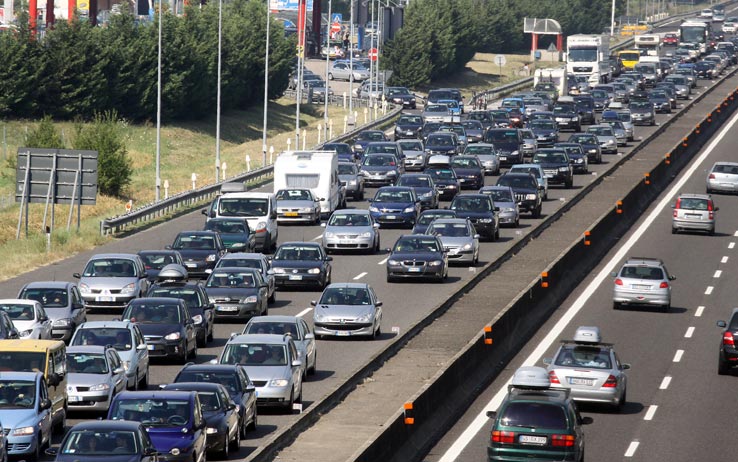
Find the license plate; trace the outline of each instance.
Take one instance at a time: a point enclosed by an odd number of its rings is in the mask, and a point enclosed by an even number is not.
[[[195,263],[185,263],[185,266],[188,268],[196,268],[197,266],[197,264]]]
[[[631,285],[632,290],[633,289],[648,290],[652,287],[649,285],[644,285],[635,284]]]
[[[289,217],[297,217],[298,215],[298,213],[296,212],[286,212],[285,211],[284,216]]]
[[[346,245],[350,244],[353,242],[350,240],[339,240],[339,244]]]
[[[149,350],[153,350],[155,349],[155,345],[151,344],[147,344],[147,349]]]
[[[462,183],[466,182],[467,180],[463,178],[461,178],[458,180]]]
[[[351,335],[350,332],[346,331],[335,331],[335,335],[338,336],[349,336]]]
[[[502,156],[498,159],[501,161],[507,161],[507,157],[506,156]]]
[[[411,131],[407,131],[406,134],[409,135],[413,135],[413,132]]]
[[[519,440],[520,444],[528,444],[545,445],[548,439],[544,436],[542,436],[520,435]]]
[[[685,213],[686,217],[695,218],[700,218],[703,216],[700,214],[688,214],[690,213],[686,214]]]
[[[590,386],[594,385],[594,379],[569,377],[569,383],[573,385],[581,385]]]
[[[555,176],[552,174],[545,174],[544,177],[547,178],[552,178]]]
[[[115,299],[111,296],[97,296],[96,299],[97,302],[113,302],[114,300]]]
[[[70,402],[79,402],[83,401],[82,397],[80,396],[68,396],[69,403]]]
[[[289,280],[291,280],[298,281],[303,279],[302,276],[303,275],[289,275]]]
[[[391,220],[395,220],[397,217],[394,215],[387,215],[386,214],[385,219]]]
[[[421,268],[417,267],[410,267],[412,268],[408,268],[408,272],[421,272]]]
[[[217,311],[229,312],[234,312],[238,310],[238,307],[226,306],[218,306],[217,309]]]

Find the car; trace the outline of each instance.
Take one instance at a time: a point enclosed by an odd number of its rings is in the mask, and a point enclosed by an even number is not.
[[[373,220],[380,225],[396,225],[409,227],[413,227],[421,210],[421,203],[419,198],[412,187],[404,186],[388,186],[378,189],[373,199],[369,200],[369,212]]]
[[[36,339],[51,340],[52,321],[46,313],[41,303],[35,300],[21,299],[0,299],[0,309],[5,313],[17,332],[18,337],[24,339]]]
[[[492,175],[498,175],[500,171],[500,164],[498,155],[494,145],[487,143],[475,143],[475,144],[467,146],[464,150],[463,154],[467,156],[476,156],[482,168],[485,175],[489,174]]]
[[[274,276],[269,259],[263,253],[228,253],[216,264],[216,269],[223,267],[251,268],[256,269],[261,273],[262,277],[266,282],[268,286],[268,294],[269,292],[268,302],[273,304],[276,300],[276,285]]]
[[[492,119],[493,125],[491,128],[512,128],[512,123],[509,112],[503,109],[498,109],[496,110],[490,110],[489,114]]]
[[[411,234],[425,234],[427,227],[437,218],[456,218],[456,211],[445,209],[429,209],[422,212],[412,230]]]
[[[223,266],[213,271],[205,283],[205,291],[209,299],[209,303],[213,305],[216,319],[249,319],[255,316],[268,315],[268,283],[263,279],[261,271],[255,268],[233,267]]]
[[[190,358],[197,358],[197,346],[196,331],[187,305],[181,298],[151,297],[138,299],[131,301],[124,311],[121,320],[137,323],[144,337],[148,350],[150,358],[173,358],[183,364]]]
[[[545,173],[542,165],[537,163],[528,163],[524,164],[516,164],[511,166],[507,173],[530,173],[535,177],[538,184],[538,188],[544,201],[548,199],[548,193],[549,187],[548,178]]]
[[[531,162],[543,166],[544,174],[549,184],[563,184],[565,188],[569,189],[573,187],[573,169],[571,161],[565,149],[553,148],[545,148],[537,151]]]
[[[706,180],[706,190],[707,194],[716,193],[727,193],[738,192],[738,163],[734,162],[715,162],[709,171]]]
[[[714,63],[708,61],[699,61],[694,64],[694,70],[698,78],[711,80],[717,77],[718,73]]]
[[[303,91],[303,95],[307,95],[311,102],[324,102],[326,97],[326,91],[329,98],[335,94],[334,90],[330,87],[328,83],[322,80],[310,80],[304,82],[305,87]]]
[[[43,448],[51,444],[53,428],[51,414],[51,403],[47,386],[42,372],[0,372],[0,389],[2,393],[0,401],[0,422],[2,422],[4,437],[2,441],[6,448],[7,456],[38,460],[43,452]]]
[[[456,262],[463,262],[471,266],[476,266],[478,262],[480,249],[479,244],[480,235],[476,231],[474,226],[468,218],[437,218],[430,223],[427,228],[425,233],[429,235],[437,236],[441,241],[447,254],[449,263]]]
[[[256,388],[243,367],[236,365],[215,364],[211,362],[206,364],[189,363],[182,367],[174,379],[173,384],[186,383],[210,383],[224,386],[230,398],[238,407],[241,438],[246,438],[248,430],[255,430],[258,424],[258,414],[256,402]]]
[[[128,286],[121,286],[118,281],[109,285],[102,281],[95,285],[99,279],[107,279],[103,277],[95,279],[95,283],[90,282],[91,286],[80,286],[80,290],[75,283],[60,281],[38,281],[27,283],[20,289],[17,298],[37,301],[42,305],[46,314],[51,321],[51,339],[57,339],[69,342],[76,328],[87,320],[87,306],[83,300],[85,287],[88,291],[103,293],[103,287],[110,287],[115,285],[124,289]],[[136,281],[130,284],[141,283],[141,286],[145,286],[145,275],[141,266],[138,270]],[[110,261],[104,257],[96,261],[93,256],[93,261],[107,262]],[[123,292],[119,287],[118,292]],[[134,290],[138,286],[134,285]]]
[[[421,138],[424,144],[425,143],[429,135],[438,131],[442,125],[445,125],[441,122],[431,122],[425,121],[421,130]]]
[[[359,250],[370,254],[378,251],[380,244],[379,224],[375,223],[368,210],[354,209],[342,209],[334,212],[326,223],[321,224],[325,229],[322,235],[322,246],[327,254],[337,251],[354,251]]]
[[[314,196],[311,190],[307,188],[293,188],[291,189],[280,189],[275,193],[277,204],[277,219],[280,224],[287,222],[298,222],[308,224],[319,224],[321,217],[321,207],[320,202],[325,199]],[[253,248],[249,249],[243,249],[248,252],[252,252]],[[237,251],[242,249],[235,249]]]
[[[196,329],[196,334],[198,347],[205,347],[208,341],[213,341],[214,317],[214,306],[209,300],[207,293],[200,283],[188,282],[188,273],[182,265],[171,264],[161,270],[158,280],[149,289],[146,297],[169,297],[182,299],[186,303]]]
[[[140,422],[144,427],[157,451],[168,461],[175,462],[205,461],[207,429],[199,398],[196,391],[181,391],[157,390],[155,391],[124,391],[114,398],[107,416],[107,420]],[[66,437],[71,438],[74,428]],[[98,425],[105,422],[96,422]]]
[[[671,113],[672,109],[668,94],[664,91],[660,90],[653,90],[649,92],[649,101],[653,106],[656,113]]]
[[[388,139],[382,130],[362,130],[353,141],[353,146],[354,152],[359,154],[363,154],[366,146],[371,142],[375,142],[388,141]]]
[[[457,153],[462,152],[464,148],[468,145],[469,141],[466,131],[465,127],[461,123],[457,124],[445,125],[439,127],[438,132],[443,133],[452,133],[456,134],[458,142],[458,147]]]
[[[429,155],[435,155],[439,154],[446,155],[454,155],[459,153],[463,149],[456,134],[452,132],[444,132],[438,131],[428,135],[424,142],[425,151]]]
[[[384,95],[387,100],[395,104],[402,105],[403,108],[416,109],[417,105],[417,97],[413,94],[405,87],[386,87]]]
[[[586,153],[588,158],[588,162],[593,163],[601,164],[602,160],[600,144],[597,136],[591,133],[574,133],[568,138],[567,143],[578,143]]]
[[[355,200],[364,200],[364,176],[360,171],[358,166],[355,163],[342,161],[338,163],[338,174],[340,183],[345,189],[345,193],[348,197],[349,195]]]
[[[352,63],[344,61],[334,61],[331,66],[327,76],[328,80],[338,80],[355,81],[360,82],[369,79],[369,69],[364,66],[360,63]]]
[[[699,16],[702,18],[713,18],[713,10],[709,8],[706,8],[701,10]]]
[[[535,153],[537,149],[538,145],[537,141],[536,136],[530,128],[526,128],[519,129],[521,135],[522,141],[521,150],[523,153],[524,157],[532,157]]]
[[[450,158],[450,166],[454,171],[462,189],[473,189],[477,190],[484,185],[484,172],[479,160],[476,156],[470,155],[457,155]]]
[[[498,151],[499,160],[501,166],[507,166],[518,163],[524,163],[524,156],[522,150],[523,141],[519,130],[512,128],[506,129],[491,129],[486,132],[484,142],[493,144]]]
[[[553,113],[555,117],[555,121],[542,125],[538,125],[529,126],[537,136],[539,144],[549,145],[555,143],[558,139],[558,130],[571,129],[576,132],[581,131],[582,122],[576,102],[570,96],[569,101],[563,101],[562,97],[553,108]]]
[[[141,422],[123,420],[115,421],[103,420],[105,421],[95,420],[78,423],[72,427],[61,442],[60,446],[47,449],[44,453],[53,457],[55,462],[96,462],[109,458],[116,460],[143,462],[156,462],[162,459],[159,452],[144,426]],[[175,460],[170,457],[165,460]]]
[[[99,308],[103,309],[122,308],[132,299],[143,296],[148,288],[148,284],[146,272],[143,262],[137,254],[97,254],[89,259],[82,273],[73,273],[74,278],[80,279],[78,292],[76,287],[67,289],[67,302],[80,307],[75,309],[83,310],[82,306],[91,309]],[[64,326],[68,332],[64,334],[64,338],[71,337],[70,325]],[[56,282],[56,285],[64,283]],[[53,313],[47,313],[53,317]]]
[[[622,409],[627,399],[627,384],[628,378],[625,371],[630,369],[630,364],[622,363],[616,353],[612,344],[602,343],[602,338],[599,327],[593,326],[580,326],[576,330],[572,340],[566,340],[562,341],[553,357],[542,359],[547,368],[551,384],[551,388],[568,389],[572,398],[578,402],[602,403],[610,406],[618,411]]]
[[[626,135],[627,141],[634,141],[634,124],[631,112],[629,109],[624,109],[620,110],[616,110],[617,119],[622,123]]]
[[[719,350],[718,365],[718,375],[727,375],[738,363],[738,348],[736,348],[736,337],[738,337],[738,308],[733,308],[727,322],[723,320],[717,321],[717,326],[723,328],[722,337]]]
[[[391,141],[386,141],[384,142],[372,142],[367,145],[364,152],[365,156],[373,154],[392,154],[398,159],[402,160],[402,152],[399,147],[395,142]]]
[[[175,250],[142,250],[137,253],[142,260],[149,283],[155,281],[160,270],[165,266],[169,264],[178,264],[184,266],[184,262],[180,253]]]
[[[258,249],[263,252],[268,252],[277,246],[279,229],[277,219],[275,195],[271,192],[243,191],[243,184],[235,183],[235,192],[224,192],[211,202],[209,207],[202,210],[202,214],[206,215],[208,219],[219,217],[238,217],[246,219],[250,229],[255,232],[255,238]],[[182,239],[180,245],[189,247],[187,252],[182,252],[186,267],[190,273],[200,272],[198,278],[205,279],[225,249],[219,236],[216,242],[211,242],[211,237],[193,231],[181,235]],[[199,246],[210,248],[210,252],[199,248]],[[184,253],[190,254],[188,258]],[[202,262],[205,257],[206,261]]]
[[[479,189],[480,194],[490,195],[495,205],[499,209],[498,214],[499,226],[508,225],[517,228],[519,224],[520,211],[512,188],[505,186],[485,186]]]
[[[625,305],[648,305],[660,307],[667,312],[671,306],[671,282],[677,278],[669,274],[662,260],[656,258],[636,257],[630,257],[618,271],[611,274],[614,279],[613,300],[613,308],[618,309]]]
[[[656,121],[654,105],[651,101],[633,101],[628,105],[631,112],[634,125],[650,125],[652,126],[656,125]]]
[[[255,233],[250,229],[247,221],[243,218],[227,217],[218,217],[206,221],[203,229],[206,231],[213,231],[218,233],[227,251],[238,252],[253,252],[256,246],[255,237]],[[183,261],[175,263],[185,266]]]
[[[604,89],[594,89],[590,90],[590,94],[594,101],[594,106],[595,112],[601,112],[607,108],[610,102],[610,98],[608,94]]]
[[[422,118],[427,122],[454,123],[454,116],[447,103],[427,103],[424,108],[421,114]]]
[[[506,173],[499,178],[495,186],[502,186],[509,187],[513,190],[518,207],[521,212],[529,212],[533,218],[540,218],[542,211],[542,194],[537,178],[531,173],[522,172],[518,173]]]
[[[548,373],[543,367],[525,366],[516,369],[506,396],[496,411],[487,411],[486,416],[492,420],[487,455],[489,461],[528,460],[552,460],[578,462],[584,461],[585,444],[582,426],[593,422],[592,417],[582,417],[568,390],[552,388]]]
[[[722,32],[726,34],[731,33],[735,33],[738,29],[738,24],[735,22],[725,21],[722,26]]]
[[[332,268],[332,257],[327,255],[320,244],[313,242],[286,242],[279,246],[271,260],[272,270],[275,276],[275,283],[277,288],[289,286],[300,286],[317,287],[321,290],[331,282]]]
[[[439,198],[443,200],[451,200],[460,190],[460,183],[453,169],[448,166],[429,166],[423,171],[431,177],[439,194]]]
[[[317,369],[317,351],[315,339],[315,334],[312,328],[302,317],[281,315],[269,315],[251,318],[243,329],[242,334],[275,334],[280,335],[287,334],[291,335],[299,354],[300,359],[305,365],[305,375],[314,375]]]
[[[428,155],[425,151],[425,148],[423,142],[419,140],[408,140],[404,139],[397,142],[402,154],[405,171],[421,171],[427,166]]]
[[[628,138],[627,132],[623,123],[619,120],[608,120],[602,121],[601,125],[609,125],[613,129],[613,133],[616,139],[618,146],[626,146]]]
[[[67,379],[67,399],[69,411],[103,411],[106,415],[113,397],[127,388],[127,382],[126,371],[122,364],[122,360],[113,346],[86,345],[68,347],[66,351]]]
[[[287,413],[292,413],[293,403],[301,403],[303,394],[303,381],[305,365],[299,358],[298,350],[291,335],[287,334],[280,335],[272,334],[242,334],[232,336],[227,342],[218,359],[218,364],[236,364],[243,367],[256,388],[257,400],[257,406],[268,407],[276,407]]]
[[[172,245],[166,247],[179,251],[182,255],[188,274],[191,278],[206,279],[212,271],[218,261],[227,251],[219,233],[212,231],[183,231],[177,235]]]
[[[484,240],[495,241],[499,238],[499,224],[498,209],[491,196],[477,193],[467,193],[456,195],[448,208],[454,211],[458,219],[469,219],[475,230],[474,234],[480,235]]]
[[[361,85],[356,87],[353,91],[355,97],[365,99],[379,99],[384,92],[384,83],[380,82],[372,82],[371,79],[363,81]]]
[[[466,133],[467,139],[467,144],[472,143],[478,143],[482,141],[484,137],[484,133],[485,129],[483,125],[480,121],[470,119],[461,121],[461,125],[464,129]]]
[[[571,161],[571,164],[575,173],[581,173],[585,174],[589,173],[588,166],[588,157],[584,152],[582,146],[576,143],[556,143],[553,148],[560,148],[565,150]]]
[[[383,303],[378,299],[374,290],[369,284],[361,283],[338,283],[327,286],[318,300],[310,302],[314,308],[313,321],[316,336],[323,340],[326,336],[347,337],[363,336],[374,339],[381,335],[382,309]]]
[[[203,416],[207,426],[206,433],[206,452],[215,454],[222,459],[228,459],[231,450],[236,451],[240,450],[241,432],[241,426],[238,405],[231,399],[227,390],[224,386],[218,383],[196,382],[180,382],[163,385],[162,390],[173,391],[193,391],[197,393]]]
[[[405,173],[399,177],[396,185],[410,187],[414,189],[416,197],[420,200],[421,210],[432,209],[438,208],[439,202],[439,195],[434,182],[430,175],[423,173]]]
[[[394,139],[398,140],[407,138],[412,139],[420,138],[420,135],[424,121],[421,115],[407,114],[402,114],[395,123],[394,134]]]
[[[369,186],[378,185],[393,185],[398,177],[404,172],[404,167],[398,157],[392,154],[372,154],[365,157],[361,165],[361,171],[363,174],[365,185]]]
[[[79,326],[70,342],[70,347],[95,345],[100,346],[112,345],[120,358],[122,366],[125,370],[127,389],[147,389],[149,381],[149,351],[143,335],[138,325],[128,321],[89,321]]]
[[[588,127],[586,132],[595,135],[600,145],[600,149],[602,153],[618,154],[618,142],[613,129],[609,124],[600,124],[598,125],[593,125]],[[632,107],[635,103],[631,103]]]
[[[574,97],[576,108],[579,114],[581,124],[595,124],[595,108],[594,99],[588,94],[581,94]]]
[[[714,236],[716,224],[716,212],[720,209],[715,204],[712,198],[709,194],[692,194],[682,193],[677,197],[676,201],[672,206],[673,210],[672,217],[672,224],[671,229],[673,234],[683,231],[704,231]]]
[[[665,78],[664,82],[669,83],[673,83],[675,87],[676,96],[681,99],[689,99],[691,92],[691,87],[689,82],[686,76],[680,75],[670,75]]]
[[[348,143],[330,142],[324,144],[321,149],[324,151],[335,151],[339,162],[347,162],[354,163],[359,160],[359,155],[354,152],[351,147]]]
[[[442,282],[448,277],[448,256],[441,241],[436,235],[403,235],[397,240],[392,249],[388,249],[390,254],[386,262],[387,282],[393,282],[399,279],[432,279],[438,282]]]

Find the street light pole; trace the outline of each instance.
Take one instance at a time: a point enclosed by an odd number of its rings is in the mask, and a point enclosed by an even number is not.
[[[157,73],[157,119],[156,142],[155,178],[155,201],[160,202],[161,188],[160,162],[161,144],[161,93],[162,79],[161,75],[162,63],[162,17],[163,13],[162,2],[164,0],[159,0],[158,25],[158,50]]]
[[[332,24],[332,0],[328,0],[328,9],[326,33],[326,41],[328,48],[326,55],[325,72],[324,112],[324,138],[327,142],[328,132],[328,114],[329,80],[328,78],[330,62],[330,44]],[[349,81],[352,77],[350,74]]]
[[[349,88],[349,118],[353,118],[353,70],[354,30],[354,0],[349,0],[351,5],[350,8],[350,29],[349,52],[350,57],[349,60],[350,69]]]
[[[372,33],[370,41],[370,54],[372,53],[375,47],[375,39],[377,32],[377,22],[375,22],[375,13],[374,8],[375,0],[371,0],[371,15]],[[374,61],[370,56],[370,60],[369,97],[369,102],[371,105],[373,98],[373,90],[376,85],[376,81],[374,79]]]
[[[267,124],[268,102],[269,63],[270,30],[270,9],[267,1],[266,20],[266,31],[265,54],[264,89],[263,125],[262,136],[262,167],[266,166],[267,144]]]
[[[616,3],[615,5],[615,0],[612,0],[611,22],[611,30],[610,35],[611,37],[614,36],[615,15],[615,9]]]
[[[217,92],[216,127],[216,146],[215,169],[215,183],[220,182],[220,139],[221,117],[221,85],[222,47],[222,0],[219,0],[218,5],[218,42],[217,49],[218,53],[217,70]]]

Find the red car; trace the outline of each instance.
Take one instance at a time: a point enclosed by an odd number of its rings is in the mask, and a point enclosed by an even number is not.
[[[677,35],[672,33],[666,33],[662,41],[663,45],[677,46],[679,43],[679,39]]]

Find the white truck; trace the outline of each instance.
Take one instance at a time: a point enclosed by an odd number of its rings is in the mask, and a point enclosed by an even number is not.
[[[536,69],[534,73],[534,88],[540,88],[538,84],[553,83],[556,87],[557,92],[559,97],[567,95],[568,90],[567,75],[567,69],[562,67],[560,68],[552,68]]]
[[[567,70],[570,74],[579,75],[587,75],[591,87],[601,83],[608,83],[611,79],[611,70],[609,61],[610,37],[606,35],[594,35],[579,34],[567,36]]]
[[[338,174],[338,158],[335,151],[285,151],[278,156],[274,164],[274,192],[284,189],[295,188],[305,188],[310,189],[314,197],[320,198],[321,215],[329,215],[343,204],[343,193]]]
[[[645,50],[647,54],[653,56],[657,56],[661,43],[661,37],[657,34],[641,34],[634,37],[635,48],[639,50]]]

